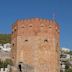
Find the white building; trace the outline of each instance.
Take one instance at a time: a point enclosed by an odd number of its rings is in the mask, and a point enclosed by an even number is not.
[[[0,68],[0,72],[10,72],[10,65],[8,65],[7,68]]]
[[[2,68],[1,67],[0,72],[9,72],[9,69],[7,68]]]
[[[3,60],[7,59],[11,59],[11,55],[10,57],[11,51],[11,44],[9,43],[5,43],[7,44],[2,44],[4,45],[0,44],[0,59]]]
[[[62,48],[61,50],[65,52],[70,52],[70,49],[68,48]]]
[[[11,51],[11,44],[9,43],[5,43],[7,44],[2,44],[4,45],[0,44],[0,49],[4,51]]]

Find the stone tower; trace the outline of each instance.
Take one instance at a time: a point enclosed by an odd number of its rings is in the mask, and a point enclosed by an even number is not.
[[[60,72],[59,59],[59,53],[60,43],[59,38],[60,34],[59,36],[60,32],[59,34],[60,29],[59,31],[59,26],[55,21],[46,19],[34,18],[31,19],[19,20],[15,21],[17,22],[12,26],[12,53],[11,55],[13,62],[14,65],[12,69],[12,72]]]

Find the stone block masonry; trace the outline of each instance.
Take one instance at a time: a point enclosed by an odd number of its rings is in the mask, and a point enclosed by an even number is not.
[[[60,68],[59,64],[60,66],[59,59],[60,61],[59,56],[60,43],[59,39],[60,35],[59,36],[60,32],[59,33],[60,29],[59,26],[55,21],[51,20],[38,18],[33,18],[31,19],[17,20],[15,24],[12,27],[12,41],[11,39],[12,46],[11,55],[14,65],[14,69],[13,67],[12,72],[19,72],[17,71],[24,72],[60,72]]]

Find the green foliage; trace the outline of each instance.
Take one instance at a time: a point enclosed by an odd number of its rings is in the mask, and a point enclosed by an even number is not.
[[[72,51],[70,51],[69,54],[72,55]]]
[[[69,65],[67,65],[66,64],[65,69],[69,69]]]
[[[0,67],[1,69],[4,65],[3,66],[3,61],[0,60]]]
[[[11,59],[6,59],[5,61],[1,61],[0,59],[0,68],[7,68],[8,65],[12,65],[13,64]]]
[[[0,44],[11,43],[11,34],[0,34]]]
[[[68,61],[64,63],[66,64],[64,65],[66,65],[65,68],[67,71],[70,67],[70,63]]]
[[[5,62],[6,64],[13,65],[12,60],[10,59],[6,59]]]
[[[72,69],[69,67],[71,66],[69,62],[66,62],[65,65],[66,65],[65,68],[65,72],[72,72]]]
[[[72,72],[72,69],[68,69],[64,72]]]

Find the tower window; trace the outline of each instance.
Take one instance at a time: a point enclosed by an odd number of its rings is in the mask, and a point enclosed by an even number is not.
[[[56,47],[56,52],[58,52],[57,48]]]
[[[14,43],[11,45],[14,46]]]
[[[52,28],[52,26],[50,25],[48,25],[48,28]]]
[[[44,24],[41,24],[40,27],[44,27]]]
[[[16,31],[16,29],[13,30]]]
[[[28,40],[25,40],[26,43]]]
[[[48,42],[47,38],[46,40],[45,38],[44,42]]]
[[[12,58],[14,59],[14,55]]]
[[[44,27],[42,24],[40,27]]]
[[[32,25],[28,26],[31,27],[32,27]]]
[[[25,28],[23,25],[21,28]]]
[[[48,27],[51,28],[51,26]]]

